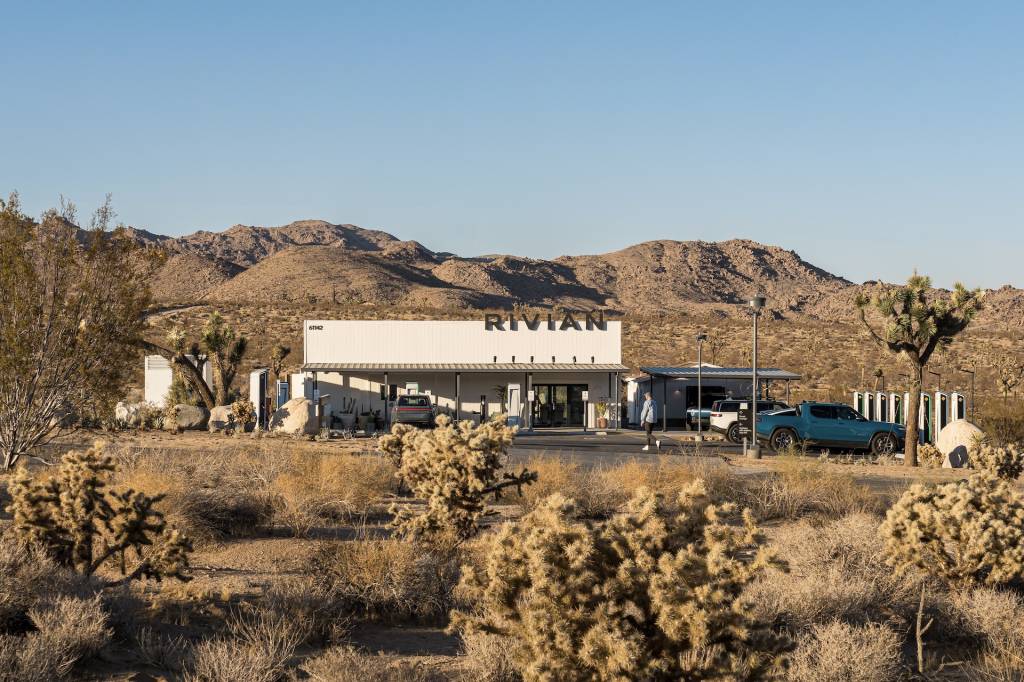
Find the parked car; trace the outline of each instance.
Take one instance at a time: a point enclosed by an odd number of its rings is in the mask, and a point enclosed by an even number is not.
[[[758,440],[767,444],[775,451],[784,450],[792,445],[805,444],[815,446],[870,450],[877,455],[893,455],[901,450],[906,436],[906,428],[898,424],[868,420],[850,406],[839,403],[815,403],[805,402],[792,408],[758,415],[756,429]]]
[[[740,443],[742,439],[739,435],[738,413],[740,404],[744,402],[750,402],[751,398],[730,398],[717,401],[712,404],[709,419],[709,423],[711,430],[725,435],[727,440],[733,443]],[[786,403],[768,398],[758,399],[758,412],[760,413],[789,408]]]
[[[426,427],[434,426],[435,410],[430,395],[402,395],[398,397],[392,415],[392,424],[402,423]]]
[[[695,430],[698,422],[698,411],[696,407],[688,408],[685,417],[687,428],[691,430]],[[710,416],[712,411],[710,407],[705,407],[700,410],[700,415],[699,420],[704,428],[708,428],[710,424]]]

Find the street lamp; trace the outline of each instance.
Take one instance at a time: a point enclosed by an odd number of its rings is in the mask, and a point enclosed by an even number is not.
[[[702,347],[703,343],[707,338],[707,334],[703,332],[699,332],[696,336],[698,353],[698,364],[697,381],[698,385],[697,406],[697,431],[696,442],[702,442]]]
[[[758,408],[758,389],[757,366],[758,338],[758,319],[767,300],[763,295],[757,294],[749,301],[749,305],[753,312],[753,337],[752,360],[752,393],[751,416],[751,435],[752,443],[746,455],[755,459],[760,459],[761,455],[757,438],[756,427]]]

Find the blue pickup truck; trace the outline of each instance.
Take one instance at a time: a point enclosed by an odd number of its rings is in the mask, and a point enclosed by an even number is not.
[[[877,455],[892,455],[902,450],[906,432],[905,426],[893,423],[870,421],[847,405],[839,403],[813,403],[805,402],[794,407],[758,415],[756,428],[758,440],[769,445],[775,451],[784,450],[792,445],[806,444],[812,446],[870,450]]]

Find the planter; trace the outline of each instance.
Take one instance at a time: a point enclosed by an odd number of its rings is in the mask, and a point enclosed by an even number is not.
[[[372,416],[368,415],[359,415],[356,420],[357,429],[365,431],[370,420]]]
[[[353,413],[341,413],[339,416],[341,424],[344,429],[354,429],[356,422],[356,415]]]

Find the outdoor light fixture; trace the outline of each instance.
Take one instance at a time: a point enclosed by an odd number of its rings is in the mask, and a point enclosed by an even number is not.
[[[752,360],[752,393],[750,434],[752,442],[746,454],[751,458],[760,459],[761,454],[757,438],[756,427],[758,408],[758,380],[757,376],[758,330],[758,319],[767,299],[761,294],[757,294],[750,299],[749,304],[753,311],[753,337]]]
[[[703,332],[699,332],[696,337],[698,352],[698,359],[697,386],[698,390],[697,401],[697,432],[696,442],[702,442],[702,347],[703,343],[707,338],[707,334]]]

